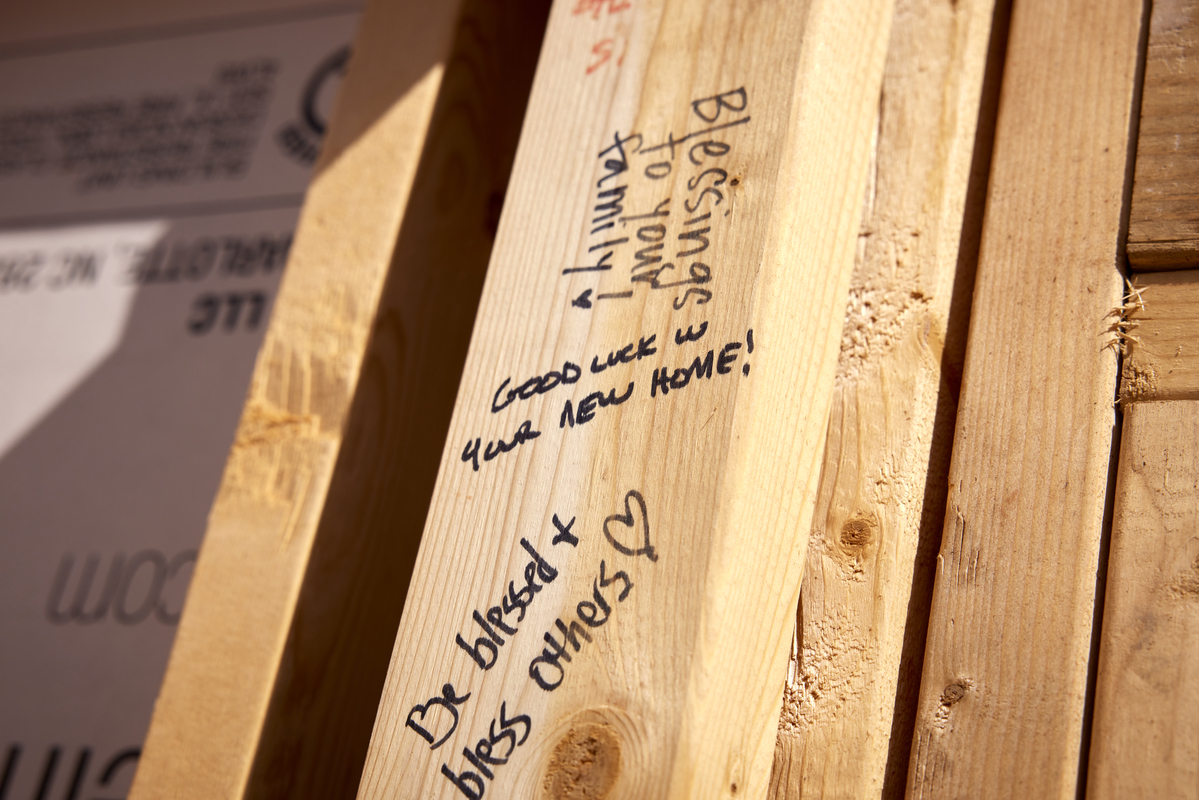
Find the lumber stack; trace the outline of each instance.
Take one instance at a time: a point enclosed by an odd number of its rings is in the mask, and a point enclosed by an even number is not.
[[[1198,684],[1192,677],[1199,552],[1193,521],[1199,474],[1198,299],[1186,178],[1167,140],[1188,141],[1189,3],[1142,3],[814,0],[559,0],[543,29],[520,25],[528,5],[473,3],[434,9],[377,0],[366,20],[211,520],[134,796],[564,797],[951,797],[1196,796]],[[1137,268],[1170,269],[1125,281],[1126,251]]]

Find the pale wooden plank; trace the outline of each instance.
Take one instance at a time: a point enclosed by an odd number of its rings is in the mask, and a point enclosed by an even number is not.
[[[1194,0],[1153,0],[1136,157],[1136,167],[1128,234],[1128,257],[1134,269],[1172,269],[1199,266],[1199,109],[1194,100],[1199,88],[1199,3]]]
[[[849,1],[770,2],[681,0],[588,3],[566,0],[554,8],[433,502],[363,777],[359,797],[709,797],[765,794],[851,268],[891,10],[889,3]],[[661,265],[635,265],[665,235],[660,283],[693,282],[657,290],[648,277]],[[579,417],[591,393],[622,400]],[[674,148],[664,143],[726,124]],[[676,381],[667,393],[654,372]],[[555,517],[579,542],[558,534]]]
[[[1054,0],[1013,5],[963,386],[949,480],[950,491],[929,627],[909,782],[911,797],[1073,797],[1078,787],[1092,625],[1114,421],[1116,353],[1107,315],[1121,300],[1119,237],[1143,4],[1130,0],[1097,5],[1079,0]]]
[[[319,165],[302,214],[291,257],[215,504],[133,790],[134,798],[339,797],[355,792],[462,364],[548,7],[529,2],[432,4],[378,0],[367,11]]]
[[[1199,271],[1140,273],[1133,278],[1133,287],[1124,317],[1126,324],[1117,326],[1126,332],[1122,368],[1121,399],[1126,402],[1154,400],[1199,399]]]
[[[819,494],[802,589],[797,645],[790,662],[770,796],[863,798],[904,791],[936,548],[939,544],[956,404],[990,148],[1006,5],[984,0],[951,5],[935,0],[898,3],[884,73],[872,181],[868,187],[833,400]],[[992,44],[992,22],[998,12],[1000,38]],[[990,59],[989,97],[984,98],[984,79]]]
[[[1105,601],[1087,789],[1088,798],[1199,798],[1199,608],[1199,405],[1199,401],[1188,400],[1168,402],[1132,402],[1125,407]]]

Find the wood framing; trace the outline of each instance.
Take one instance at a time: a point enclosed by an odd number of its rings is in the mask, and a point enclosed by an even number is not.
[[[1074,797],[1078,789],[1093,621],[1113,436],[1118,344],[1109,312],[1122,302],[1120,241],[1143,6],[1139,0],[1094,4],[1078,0],[1052,0],[1013,7],[949,485],[950,491],[929,627],[909,780],[910,797]]]
[[[1094,724],[1092,729],[1087,797],[1096,799],[1148,797],[1199,798],[1199,643],[1199,431],[1199,400],[1141,401],[1126,403],[1105,601]]]
[[[1145,72],[1127,250],[1133,269],[1158,270],[1199,267],[1199,107],[1194,100],[1199,92],[1199,3],[1194,0],[1154,0]]]
[[[940,539],[950,453],[990,150],[1008,4],[984,0],[951,5],[933,0],[897,3],[883,80],[876,145],[842,343],[820,486],[800,601],[797,642],[788,671],[771,792],[772,798],[892,796],[904,790],[935,559]]]
[[[766,790],[857,233],[892,6],[884,1],[708,2],[701,0],[569,0],[555,4],[442,465],[359,794],[361,798],[590,796],[683,798],[761,796]]]
[[[418,3],[376,0],[366,13],[323,152],[303,210],[292,253],[205,538],[131,797],[138,798],[341,797],[355,792],[433,482],[541,38],[546,3],[515,2]]]
[[[1199,698],[1199,582],[1199,492],[1199,373],[1194,364],[1199,343],[1199,270],[1135,275],[1125,308],[1121,401],[1124,413],[1105,600],[1087,788],[1088,798],[1163,797],[1199,799],[1199,723],[1194,712]]]

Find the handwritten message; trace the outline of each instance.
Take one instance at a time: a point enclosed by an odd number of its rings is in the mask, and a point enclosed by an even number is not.
[[[674,310],[704,306],[714,301],[719,269],[709,252],[732,208],[725,191],[740,183],[726,168],[733,147],[731,134],[750,123],[748,90],[743,86],[690,101],[690,118],[697,121],[695,129],[652,145],[642,133],[614,133],[610,144],[598,152],[600,167],[590,204],[591,213],[585,238],[592,263],[564,267],[560,275],[595,274],[598,283],[569,300],[572,308],[587,310],[602,301],[629,300],[641,286],[650,292],[665,291]],[[673,336],[640,335],[604,352],[566,361],[541,374],[504,377],[490,397],[490,412],[495,415],[524,401],[571,387],[614,368],[649,361],[651,374],[601,386],[562,400],[558,429],[571,429],[592,422],[603,410],[622,405],[636,397],[639,380],[645,397],[652,401],[693,384],[738,372],[748,378],[754,346],[753,331],[668,365],[663,348],[672,340],[677,349],[701,342],[710,332],[707,320],[674,330]],[[470,437],[461,451],[461,461],[475,470],[543,434],[527,419],[510,435]],[[640,213],[625,213],[626,198],[634,181],[661,182],[678,170],[685,170],[687,195],[677,200],[668,194]],[[601,287],[598,282],[619,275],[622,285]],[[600,14],[603,4],[586,6],[587,13]]]
[[[627,570],[610,564],[606,558],[599,561],[589,594],[573,605],[573,614],[559,618],[542,634],[543,649],[528,662],[528,677],[539,689],[551,693],[568,678],[566,665],[573,663],[629,597],[635,586]],[[511,579],[499,600],[484,611],[470,611],[471,628],[467,635],[456,634],[455,645],[483,673],[495,668],[507,648],[513,647],[537,595],[560,576],[558,569],[524,536],[518,541],[529,557],[519,579]],[[530,714],[511,712],[505,699],[483,732],[469,737],[474,743],[461,748],[461,762],[456,757],[442,761],[439,773],[467,799],[480,800],[497,773],[527,740],[534,724]],[[601,531],[618,559],[645,559],[653,565],[660,557],[651,537],[650,515],[646,499],[640,491],[630,488],[623,497],[623,508],[605,518]],[[451,682],[444,682],[439,693],[411,706],[405,727],[435,751],[445,745],[458,730],[462,709],[472,698],[472,692],[459,692]],[[580,538],[574,531],[576,517],[564,523],[556,513],[552,519],[555,532],[550,546],[567,545],[566,553],[577,548]]]
[[[406,728],[435,752],[452,741],[452,754],[438,760],[441,775],[465,798],[480,800],[539,724],[526,699],[518,710],[508,684],[496,708],[477,708],[480,681],[499,666],[501,674],[525,676],[539,692],[555,693],[597,657],[605,633],[637,594],[637,584],[651,578],[664,555],[655,544],[649,501],[639,488],[627,488],[598,528],[553,514],[553,532],[527,532],[514,543],[521,567],[475,608],[465,609],[453,638],[453,653],[471,677],[469,687],[442,680],[440,690],[412,700]],[[573,282],[561,301],[570,320],[619,302],[669,303],[671,311],[701,315],[719,301],[722,271],[739,265],[725,263],[721,243],[731,222],[732,194],[742,180],[732,165],[740,136],[752,123],[749,91],[738,87],[689,101],[685,130],[658,135],[614,132],[596,155],[595,182],[588,185],[580,262],[556,266],[558,279]],[[557,357],[555,363],[501,372],[480,403],[480,419],[497,427],[468,437],[459,461],[477,473],[503,455],[518,453],[542,436],[567,436],[626,403],[672,402],[671,397],[718,381],[750,378],[755,342],[753,329],[723,330],[692,317],[686,326],[624,333],[615,341]],[[598,19],[631,9],[629,2],[579,0],[573,14]],[[601,39],[590,72],[617,57],[624,45]],[[589,535],[603,556],[588,564],[569,564]],[[571,576],[570,595],[557,583],[564,572]]]
[[[653,367],[644,393],[650,401],[666,396],[672,390],[682,390],[695,381],[707,380],[739,372],[744,377],[749,377],[751,365],[744,357],[754,352],[754,335],[751,329],[746,331],[744,341],[732,340],[693,357],[691,361],[680,366],[657,365]],[[579,383],[585,374],[581,366],[566,360],[562,367],[527,379],[512,388],[512,378],[504,379],[493,394],[490,406],[491,413],[497,413],[521,401]],[[573,428],[591,422],[600,411],[623,404],[634,397],[637,381],[630,381],[622,386],[606,387],[589,392],[579,400],[565,399],[559,416],[559,429]],[[498,456],[542,435],[541,431],[533,429],[531,420],[524,420],[508,441],[502,438],[490,441],[484,448],[482,437],[471,437],[462,451],[461,461],[470,464],[475,471]],[[615,366],[635,363],[659,353],[657,333],[608,352],[605,356],[592,356],[587,373],[596,376]],[[673,336],[675,347],[682,347],[701,341],[707,332],[708,324],[705,320],[698,328],[676,329]]]
[[[731,206],[725,202],[724,186],[736,187],[740,181],[725,168],[734,146],[727,140],[733,129],[750,123],[749,96],[744,86],[690,102],[692,114],[703,126],[677,137],[671,132],[662,143],[649,144],[641,133],[613,134],[612,143],[598,153],[603,172],[597,181],[587,253],[596,255],[594,264],[568,266],[561,274],[608,273],[623,265],[630,287],[604,291],[589,287],[571,301],[573,308],[590,309],[599,301],[630,299],[637,285],[647,285],[652,290],[671,290],[673,309],[705,305],[713,299],[713,267],[700,257],[707,251],[718,232],[715,222],[729,215]],[[686,195],[679,204],[670,194],[640,213],[624,215],[624,201],[634,178],[656,183],[670,177],[677,169],[687,170]]]

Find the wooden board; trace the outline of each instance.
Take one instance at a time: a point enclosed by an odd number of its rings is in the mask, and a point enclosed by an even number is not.
[[[284,280],[215,505],[132,793],[134,798],[334,797],[354,794],[433,481],[525,104],[547,7],[525,2],[431,4],[378,0],[367,13],[301,220]]]
[[[1194,0],[1154,0],[1145,72],[1128,239],[1128,257],[1134,269],[1159,270],[1199,266],[1199,108],[1194,99],[1199,91],[1199,3]]]
[[[775,798],[895,796],[904,790],[933,574],[947,489],[946,483],[989,159],[1007,12],[1005,3],[919,1],[898,3],[885,68],[871,183],[868,187],[833,400],[818,499],[800,600],[799,632],[789,668],[771,789]]]
[[[1133,291],[1125,317],[1129,324],[1122,326],[1127,332],[1122,369],[1121,396],[1122,401],[1199,399],[1199,271],[1140,273],[1133,278]]]
[[[361,798],[582,796],[639,797],[761,796],[766,790],[855,244],[891,11],[890,3],[855,0],[780,2],[677,0],[564,1],[553,12],[433,500],[359,794]]]
[[[914,797],[1075,797],[1078,788],[1097,577],[1115,417],[1117,352],[1109,311],[1121,303],[1122,280],[1118,267],[1122,212],[1143,7],[1139,0],[1094,4],[1080,0],[1052,0],[1013,8],[949,484],[950,491],[929,626],[908,791]]]
[[[1131,402],[1125,409],[1105,603],[1087,789],[1087,798],[1199,798],[1199,611],[1199,401],[1183,400],[1164,402]]]

